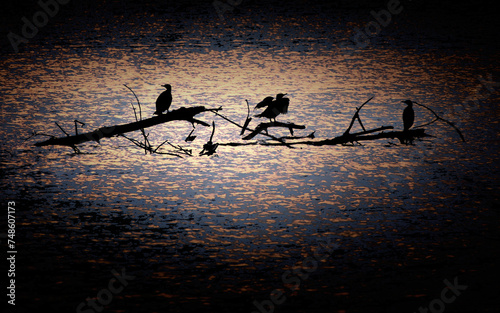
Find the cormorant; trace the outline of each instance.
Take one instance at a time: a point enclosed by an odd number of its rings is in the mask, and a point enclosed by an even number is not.
[[[288,98],[284,98],[285,94],[280,93],[276,95],[276,100],[272,101],[266,100],[272,97],[267,97],[266,99],[257,105],[266,106],[261,103],[266,102],[267,102],[267,108],[261,113],[254,116],[258,117],[263,117],[268,118],[272,121],[273,118],[276,123],[276,117],[280,114],[285,114],[288,112],[289,100]]]
[[[268,106],[272,103],[274,98],[270,96],[268,97],[267,97],[257,104],[254,109],[260,108]]]
[[[158,97],[156,101],[156,111],[152,114],[160,115],[165,111],[169,112],[168,111],[170,107],[172,102],[171,85],[167,84],[161,86],[166,88],[166,90],[161,93]]]
[[[403,112],[403,117],[404,131],[408,131],[410,129],[414,122],[414,117],[413,102],[410,100],[401,101],[407,105]]]

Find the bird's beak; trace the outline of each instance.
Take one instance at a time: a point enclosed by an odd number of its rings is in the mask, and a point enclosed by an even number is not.
[[[283,96],[287,95],[287,94],[286,92]]]

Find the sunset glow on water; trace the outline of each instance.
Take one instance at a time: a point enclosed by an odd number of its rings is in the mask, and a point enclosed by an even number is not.
[[[254,312],[265,310],[272,290],[282,290],[286,300],[272,305],[275,312],[413,312],[430,303],[444,289],[443,279],[457,279],[468,287],[445,312],[472,312],[478,307],[493,313],[491,283],[497,278],[496,259],[488,253],[498,248],[498,82],[498,48],[469,41],[466,35],[430,31],[435,22],[430,14],[419,23],[415,22],[426,10],[403,2],[405,9],[364,48],[352,51],[339,44],[373,19],[369,12],[386,6],[306,4],[300,1],[288,5],[272,2],[267,8],[257,2],[241,3],[221,21],[211,3],[160,4],[153,1],[141,5],[96,0],[96,8],[88,4],[68,4],[36,37],[20,46],[20,52],[4,51],[0,61],[1,125],[1,203],[16,202],[17,303],[28,311],[42,307],[59,312],[74,312],[87,298],[99,300],[99,292],[123,269],[132,277],[104,308],[106,312]],[[358,107],[372,97],[359,113],[367,130],[389,125],[402,131],[402,100],[411,99],[427,106],[460,128],[467,141],[463,142],[453,128],[441,121],[424,127],[431,136],[405,146],[396,139],[364,140],[361,145],[308,146],[263,145],[267,137],[260,135],[249,141],[242,140],[241,129],[209,111],[195,117],[215,127],[213,141],[220,144],[214,156],[198,156],[212,134],[212,128],[177,120],[145,129],[149,140],[155,147],[166,141],[192,151],[192,155],[148,154],[121,136],[80,144],[81,155],[64,146],[34,147],[48,136],[29,137],[34,133],[64,137],[56,122],[72,135],[75,131],[75,119],[86,125],[77,127],[79,133],[135,121],[136,98],[123,84],[133,89],[140,100],[143,120],[151,117],[163,84],[172,84],[172,111],[184,107],[223,108],[218,113],[243,126],[250,103],[251,129],[268,120],[255,117],[255,105],[266,97],[285,92],[290,100],[289,113],[277,116],[277,121],[307,126],[294,131],[295,137],[315,133],[314,142],[343,135]],[[420,106],[415,106],[415,127],[433,121],[434,115]],[[270,129],[272,136],[291,136],[288,128]],[[22,11],[9,27],[17,32]],[[174,153],[175,148],[165,143],[159,151]],[[143,142],[140,131],[125,135]],[[184,141],[191,131],[196,138],[192,143]],[[350,132],[362,131],[359,123]],[[292,278],[285,273],[303,273]]]

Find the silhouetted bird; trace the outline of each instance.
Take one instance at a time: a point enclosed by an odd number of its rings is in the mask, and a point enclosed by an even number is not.
[[[414,122],[414,117],[413,102],[410,100],[401,101],[407,105],[403,112],[403,117],[404,131],[408,131],[410,129]]]
[[[165,111],[169,112],[168,111],[171,105],[172,101],[171,89],[171,85],[167,84],[165,85],[161,85],[167,89],[161,93],[158,97],[156,101],[156,111],[152,114],[160,115]]]
[[[270,96],[268,97],[267,97],[257,104],[254,109],[260,108],[268,106],[272,103],[274,98]]]
[[[285,114],[288,112],[289,100],[288,98],[282,98],[287,94],[280,94],[282,93],[276,95],[276,100],[275,100],[271,102],[269,100],[265,100],[272,97],[267,97],[266,99],[257,105],[266,106],[264,105],[260,105],[264,102],[267,101],[267,108],[261,113],[254,116],[258,117],[270,118],[271,122],[273,118],[276,123],[276,117],[280,114]]]

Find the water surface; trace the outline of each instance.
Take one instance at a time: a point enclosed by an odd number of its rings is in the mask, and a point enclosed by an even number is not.
[[[2,125],[2,201],[16,201],[19,260],[18,302],[24,307],[72,311],[88,297],[95,297],[113,276],[111,271],[124,269],[136,278],[105,307],[106,312],[256,312],[253,302],[267,300],[273,289],[283,289],[287,299],[275,312],[412,312],[432,301],[443,287],[442,279],[458,277],[471,287],[451,309],[469,311],[481,299],[486,310],[493,308],[486,285],[493,280],[494,257],[487,252],[498,247],[498,93],[493,91],[476,103],[464,101],[477,91],[480,76],[499,78],[498,51],[454,37],[455,48],[430,33],[411,36],[412,27],[402,22],[416,13],[407,10],[365,48],[354,51],[343,49],[338,44],[369,21],[363,10],[311,6],[307,12],[276,6],[270,12],[255,3],[241,4],[221,22],[210,5],[177,7],[178,15],[169,10],[107,10],[91,17],[83,4],[68,23],[57,19],[18,53],[6,54],[1,61]],[[364,141],[362,146],[234,146],[220,145],[214,157],[198,157],[212,130],[197,124],[193,143],[183,141],[192,129],[190,122],[173,122],[147,129],[151,143],[158,145],[165,140],[193,151],[193,156],[181,158],[160,154],[150,155],[121,137],[82,144],[78,155],[66,146],[33,147],[45,137],[28,138],[33,131],[63,137],[55,122],[73,134],[75,118],[86,124],[82,131],[134,121],[135,98],[122,84],[132,87],[142,103],[142,117],[152,116],[155,100],[165,82],[173,85],[173,109],[198,105],[223,109],[220,113],[241,124],[247,116],[246,99],[253,106],[265,97],[283,92],[291,99],[289,114],[277,117],[279,121],[306,125],[306,129],[295,134],[304,136],[313,131],[319,140],[343,134],[357,106],[375,96],[360,112],[364,127],[392,126],[401,130],[402,100],[412,99],[429,106],[460,127],[468,142],[462,142],[454,130],[442,122],[425,127],[432,137],[408,146],[394,140]],[[325,242],[336,250],[293,291],[282,282],[282,273],[300,265]],[[216,126],[215,143],[242,143],[240,129],[207,111],[198,118]],[[416,126],[432,121],[432,113],[416,106]],[[273,135],[288,136],[288,131],[272,130]],[[164,144],[165,153],[174,149]],[[141,139],[139,132],[129,136]]]

